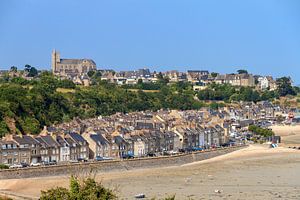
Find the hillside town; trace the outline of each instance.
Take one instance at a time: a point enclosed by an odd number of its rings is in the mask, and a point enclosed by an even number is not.
[[[186,72],[181,72],[174,70],[163,72],[150,71],[148,68],[143,68],[138,70],[114,72],[114,70],[104,69],[97,70],[101,74],[101,80],[103,80],[120,85],[136,85],[140,79],[144,83],[154,83],[158,81],[158,75],[168,79],[170,83],[179,82],[189,82],[193,84],[193,88],[195,91],[205,89],[208,84],[212,83],[223,84],[227,83],[235,86],[256,87],[259,89],[263,90],[267,89],[272,91],[276,89],[276,83],[272,76],[263,76],[248,74],[248,71],[241,71],[237,74],[226,74],[210,73],[206,70],[189,70]],[[91,84],[90,78],[88,75],[88,71],[97,71],[96,64],[92,59],[60,59],[60,53],[55,50],[52,53],[52,72],[59,77],[73,80],[74,83],[87,86]]]
[[[76,117],[66,122],[46,127],[38,134],[15,134],[6,134],[0,141],[1,146],[0,153],[0,163],[11,166],[38,166],[42,164],[48,165],[53,164],[86,161],[119,159],[166,155],[181,153],[241,144],[253,140],[253,133],[247,129],[251,125],[267,128],[274,123],[298,123],[299,119],[290,113],[298,113],[298,109],[275,104],[269,101],[250,102],[241,101],[215,108],[209,107],[203,107],[199,110],[185,110],[161,109],[157,111],[121,112],[107,116],[99,116],[95,118],[82,119]],[[52,53],[52,73],[62,80],[67,79],[72,80],[75,84],[89,86],[93,75],[97,72],[101,80],[118,85],[134,85],[139,82],[146,83],[154,83],[161,79],[167,79],[168,83],[185,82],[191,83],[194,91],[201,91],[211,84],[227,84],[238,87],[249,87],[259,90],[276,90],[278,83],[270,76],[259,76],[250,74],[245,70],[238,70],[238,74],[220,74],[203,70],[189,70],[185,73],[174,70],[165,72],[152,72],[146,68],[133,71],[124,71],[116,72],[112,70],[97,70],[96,63],[91,59],[65,59],[60,57],[60,53],[54,49]],[[9,72],[1,71],[2,77],[5,73],[12,77],[21,77],[29,79],[34,78],[29,74],[38,74],[37,70],[27,64],[22,72],[13,66]],[[280,142],[280,138],[273,135],[270,137],[263,136],[263,141]],[[9,125],[9,121],[7,117],[5,123]],[[15,127],[8,128],[15,131]]]
[[[199,151],[206,149],[243,144],[247,141],[251,141],[251,133],[248,129],[249,125],[256,125],[266,128],[272,124],[277,123],[298,123],[297,117],[291,117],[290,113],[299,111],[280,107],[268,102],[260,102],[256,104],[252,103],[244,103],[234,106],[229,106],[215,110],[204,108],[200,110],[189,110],[185,111],[171,110],[161,110],[154,112],[149,111],[128,113],[127,114],[119,113],[105,117],[101,116],[94,118],[84,120],[77,118],[68,123],[64,123],[53,126],[47,127],[38,135],[6,135],[0,142],[1,146],[0,153],[0,163],[6,164],[12,167],[48,165],[52,164],[85,161],[98,161],[116,159],[137,158],[150,156],[169,155],[186,152]],[[265,141],[280,142],[280,137],[273,136],[269,138],[263,138]]]
[[[80,85],[88,86],[92,84],[91,75],[98,71],[101,80],[107,81],[110,83],[114,83],[118,85],[135,85],[140,81],[144,83],[155,83],[159,80],[159,76],[166,78],[170,83],[183,82],[188,82],[193,84],[193,90],[197,91],[205,89],[210,83],[224,84],[228,84],[235,86],[253,87],[259,90],[266,90],[273,91],[277,89],[276,79],[271,76],[254,75],[249,73],[245,70],[239,70],[238,73],[222,74],[215,72],[210,72],[207,70],[188,70],[185,72],[181,72],[177,70],[174,70],[162,72],[152,71],[148,68],[143,68],[135,70],[125,71],[117,71],[110,69],[97,69],[96,62],[91,59],[86,58],[78,59],[61,58],[60,54],[57,50],[53,50],[51,57],[51,68],[53,74],[62,79],[67,79],[72,80],[75,84]],[[22,71],[16,69],[18,68],[12,65],[11,70],[0,70],[0,76],[8,75],[11,77],[22,77],[26,79],[31,79],[35,76],[28,76],[30,69]]]

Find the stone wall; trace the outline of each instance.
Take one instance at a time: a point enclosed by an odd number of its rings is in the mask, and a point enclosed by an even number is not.
[[[80,163],[63,165],[49,166],[30,168],[0,170],[0,179],[17,179],[38,177],[55,176],[76,174],[87,173],[99,173],[115,171],[124,171],[133,169],[150,168],[172,166],[176,166],[197,161],[199,161],[226,154],[245,147],[244,145],[239,147],[231,147],[222,149],[189,153],[191,154],[183,154],[171,156],[145,158],[126,160],[102,161],[98,162],[84,163]]]

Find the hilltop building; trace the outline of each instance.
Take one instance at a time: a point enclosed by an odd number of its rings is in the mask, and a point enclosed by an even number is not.
[[[54,50],[52,53],[52,70],[53,74],[63,76],[69,76],[73,77],[83,75],[87,73],[89,71],[96,70],[96,64],[93,60],[89,59],[62,59],[60,58],[60,54],[58,51]]]

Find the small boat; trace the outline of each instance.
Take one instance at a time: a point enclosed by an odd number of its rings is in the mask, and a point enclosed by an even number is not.
[[[135,195],[135,198],[138,199],[145,198],[145,194],[142,193],[140,194]]]

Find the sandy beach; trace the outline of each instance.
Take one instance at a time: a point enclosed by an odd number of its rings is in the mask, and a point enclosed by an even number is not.
[[[152,169],[134,170],[126,172],[118,172],[101,174],[97,174],[96,178],[102,181],[104,185],[116,189],[121,199],[133,199],[134,194],[143,193],[148,197],[156,197],[157,199],[171,195],[176,193],[176,199],[280,199],[300,199],[300,150],[289,149],[282,147],[271,149],[267,146],[261,145],[252,145],[244,149],[228,154],[210,159],[180,166],[156,169]],[[0,191],[12,193],[23,196],[38,197],[41,190],[58,186],[68,186],[68,177],[51,177],[47,178],[41,178],[17,180],[0,180]],[[221,192],[215,192],[216,189]]]
[[[276,135],[280,135],[282,139],[282,144],[286,146],[300,146],[300,125],[288,125],[282,126],[276,125],[269,127],[274,131]]]

